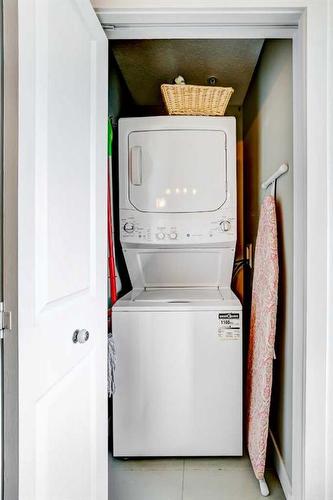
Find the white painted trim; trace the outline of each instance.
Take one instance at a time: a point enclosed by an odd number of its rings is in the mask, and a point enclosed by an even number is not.
[[[17,188],[18,160],[18,23],[18,0],[4,0],[3,5],[4,27],[4,139],[3,144],[4,166],[3,195],[3,277],[4,303],[6,310],[11,311],[12,327],[10,334],[5,334],[3,346],[3,357],[4,405],[3,426],[4,440],[3,447],[4,473],[3,477],[4,481],[3,490],[4,500],[19,499],[18,486],[19,450],[18,435],[18,378],[19,374],[18,359],[18,310],[17,306],[18,282],[18,269],[17,265],[18,255],[18,192]]]
[[[106,34],[109,39],[152,39],[175,38],[181,39],[188,38],[292,38],[303,11],[302,9],[287,9],[281,10],[267,8],[267,9],[146,9],[95,9]]]
[[[293,39],[293,116],[297,118],[293,122],[293,184],[294,204],[293,208],[294,216],[294,256],[293,267],[294,279],[293,302],[293,407],[292,417],[293,427],[292,440],[292,472],[291,485],[293,489],[294,500],[303,499],[304,493],[304,470],[305,422],[305,364],[306,348],[305,344],[306,320],[306,225],[307,203],[306,197],[307,181],[307,170],[306,109],[306,13],[300,19],[299,28]]]
[[[287,500],[296,500],[298,497],[293,497],[292,492],[292,488],[290,480],[282,457],[278,446],[273,434],[271,430],[269,430],[270,437],[273,445],[273,459],[275,468],[282,487],[284,493]]]
[[[1,154],[0,163],[0,187],[1,191],[0,196],[0,204],[1,202],[0,215],[1,219],[0,226],[0,236],[2,242],[3,240],[2,228],[3,212],[2,208],[3,206],[3,158],[2,154],[3,148],[3,95],[4,97],[3,88],[3,6],[0,10],[0,101],[0,150]],[[3,341],[0,339],[0,414],[0,499],[4,498],[3,497],[3,420],[3,348]],[[3,271],[3,246],[1,246],[0,253],[0,300],[3,301],[3,285],[2,281]]]
[[[106,36],[111,40],[144,39],[168,39],[172,38],[183,39],[203,38],[208,39],[225,38],[234,39],[247,38],[245,39],[258,38],[292,38],[293,34],[294,28],[286,27],[260,26],[251,27],[239,25],[231,26],[221,24],[216,26],[194,26],[196,27],[180,26],[141,26],[132,27],[126,26],[117,26],[113,29],[105,29]]]
[[[149,25],[158,24],[159,26],[166,25],[186,25],[194,27],[200,25],[218,25],[222,24],[245,25],[251,26],[255,25],[288,26],[297,26],[301,14],[303,10],[303,7],[291,8],[272,8],[268,7],[256,8],[223,8],[134,8],[130,9],[110,8],[96,8],[95,10],[100,20],[101,24],[122,25],[126,25],[130,27],[141,25]]]
[[[326,423],[327,421],[326,454],[326,495],[325,500],[333,500],[333,396],[333,310],[332,306],[333,300],[333,269],[332,258],[330,258],[330,251],[333,247],[333,197],[329,194],[333,192],[333,144],[330,140],[333,136],[333,98],[331,89],[328,85],[327,91],[329,116],[328,117],[327,138],[329,146],[328,151],[328,171],[327,194],[329,198],[328,211],[328,225],[329,229],[328,248],[328,274],[329,278],[328,283],[329,284],[327,309],[328,315],[328,329],[327,370],[327,386],[326,390],[327,408]],[[328,51],[327,55],[328,73],[328,81],[330,80],[332,86],[333,78],[333,2],[329,2],[329,10],[327,18],[327,25],[330,30],[328,33]]]
[[[332,193],[327,192],[328,165],[327,108],[328,77],[327,70],[327,1],[311,2],[308,8],[306,18],[306,28],[307,50],[306,59],[307,71],[306,94],[307,118],[306,122],[307,132],[307,200],[306,271],[305,297],[306,302],[305,343],[305,379],[304,472],[304,495],[307,500],[325,500],[326,473],[325,458],[327,436],[326,415],[326,400],[327,374],[326,370],[327,340],[329,334],[327,316],[329,279],[328,281],[328,262],[333,256],[328,254],[333,250],[328,248],[328,203]]]

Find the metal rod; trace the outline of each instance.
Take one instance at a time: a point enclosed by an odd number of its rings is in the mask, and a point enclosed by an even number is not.
[[[266,189],[266,188],[289,170],[289,166],[288,163],[283,163],[272,176],[271,176],[265,181],[261,184],[262,189]]]

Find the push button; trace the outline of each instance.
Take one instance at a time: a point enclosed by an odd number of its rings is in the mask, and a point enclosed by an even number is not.
[[[226,232],[230,230],[231,226],[231,224],[229,220],[224,220],[220,223],[220,227],[223,232]]]

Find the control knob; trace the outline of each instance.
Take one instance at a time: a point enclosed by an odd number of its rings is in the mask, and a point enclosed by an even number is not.
[[[162,240],[165,238],[165,234],[162,232],[160,232],[156,234],[157,238],[157,239]]]
[[[133,233],[134,229],[134,224],[131,222],[126,222],[123,227],[124,231],[127,233]]]
[[[172,232],[169,234],[169,238],[172,240],[178,239],[177,238],[177,234],[176,232]]]
[[[231,222],[228,220],[224,220],[220,223],[220,227],[223,232],[226,232],[230,230],[231,226]]]

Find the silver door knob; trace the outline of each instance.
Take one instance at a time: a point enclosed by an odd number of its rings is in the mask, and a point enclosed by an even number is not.
[[[88,331],[85,329],[77,329],[73,334],[72,341],[73,339],[73,343],[85,343],[89,338],[89,331]]]

